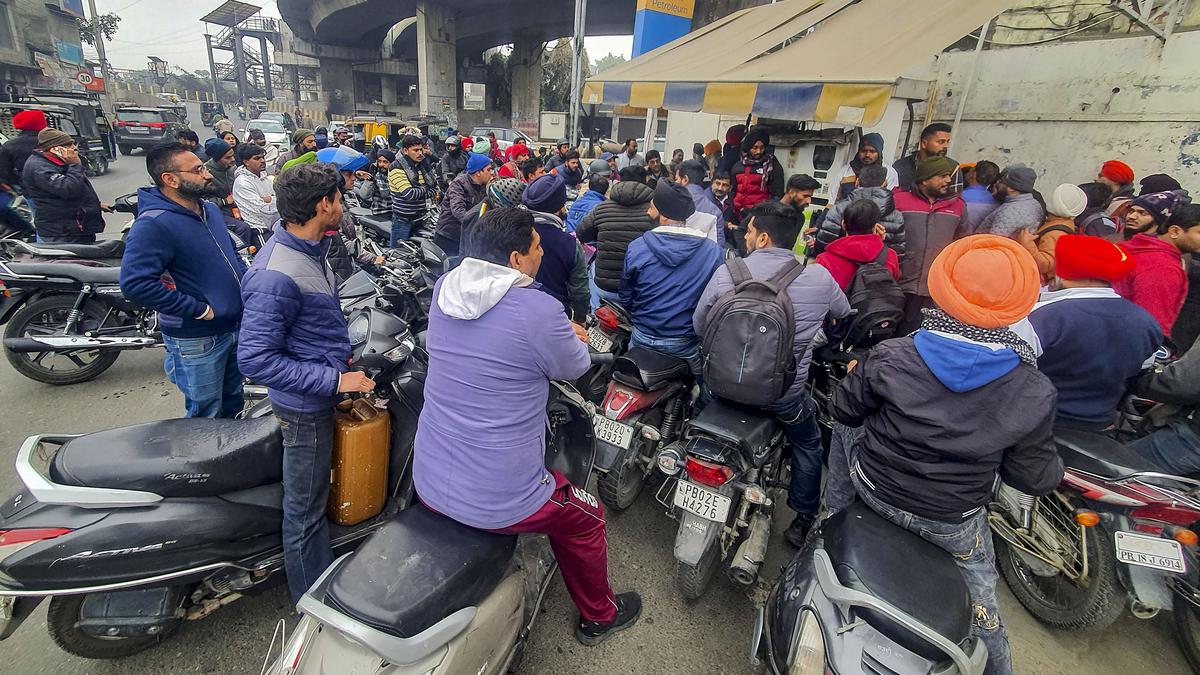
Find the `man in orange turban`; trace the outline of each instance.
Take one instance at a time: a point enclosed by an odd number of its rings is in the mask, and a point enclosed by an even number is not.
[[[825,507],[833,513],[858,497],[877,513],[951,553],[962,570],[972,601],[973,632],[988,647],[988,673],[1012,673],[1011,654],[996,600],[997,572],[986,510],[997,473],[1011,486],[1027,494],[1046,495],[1060,483],[1064,470],[1053,440],[1055,389],[1037,368],[1031,347],[1006,327],[1024,318],[1038,300],[1039,274],[1032,256],[1014,240],[992,235],[976,235],[951,243],[935,259],[929,273],[929,290],[938,307],[924,310],[925,320],[915,335],[881,342],[847,377],[834,393],[833,412],[839,423],[865,429],[861,441],[849,447],[848,476],[829,474]]]

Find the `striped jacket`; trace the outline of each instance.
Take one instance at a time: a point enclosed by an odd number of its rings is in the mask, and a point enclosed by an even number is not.
[[[435,194],[437,187],[427,176],[420,165],[415,166],[407,156],[399,155],[388,173],[388,182],[390,191],[393,217],[411,221],[419,220],[427,213],[426,200]]]

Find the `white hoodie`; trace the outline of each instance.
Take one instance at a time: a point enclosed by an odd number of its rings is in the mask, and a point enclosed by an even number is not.
[[[512,287],[526,287],[533,283],[533,279],[517,270],[475,258],[468,257],[463,259],[459,266],[446,275],[441,284],[437,302],[440,309],[449,317],[462,320],[472,320],[480,318],[500,301]]]
[[[242,219],[246,224],[261,230],[271,230],[279,219],[275,197],[273,181],[265,172],[259,177],[242,165],[235,170],[232,194]],[[270,202],[266,203],[263,197],[270,197]]]

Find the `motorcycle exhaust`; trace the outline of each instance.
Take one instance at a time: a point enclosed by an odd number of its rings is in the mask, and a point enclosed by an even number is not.
[[[17,353],[65,352],[87,349],[126,350],[134,350],[154,346],[159,343],[153,338],[145,337],[96,337],[74,336],[48,336],[41,337],[5,338],[3,343],[6,350]]]
[[[752,585],[757,578],[761,564],[765,560],[769,538],[771,517],[770,513],[764,510],[760,510],[753,515],[749,527],[749,534],[738,548],[731,563],[730,576],[737,583],[747,586]]]

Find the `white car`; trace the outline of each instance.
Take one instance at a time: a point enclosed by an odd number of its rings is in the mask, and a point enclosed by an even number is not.
[[[283,124],[275,120],[263,119],[255,119],[248,123],[245,136],[243,140],[249,141],[249,130],[257,128],[263,132],[268,144],[274,146],[281,151],[285,151],[290,148],[291,144],[289,133]]]
[[[475,142],[486,139],[489,132],[495,133],[497,140],[497,144],[501,151],[507,150],[518,138],[523,139],[528,147],[532,148],[536,148],[536,142],[527,135],[521,132],[510,128],[492,127],[475,127],[471,135]]]

